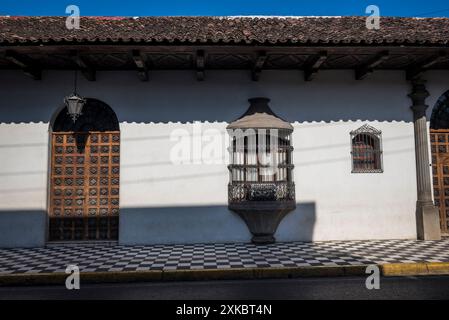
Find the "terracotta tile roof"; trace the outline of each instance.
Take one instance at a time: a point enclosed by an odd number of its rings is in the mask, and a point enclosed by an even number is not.
[[[380,30],[368,30],[365,26],[365,17],[149,17],[133,18],[81,17],[81,30],[68,30],[65,26],[66,17],[0,17],[0,43],[35,43],[114,42],[127,43],[131,42],[160,43],[222,43],[255,44],[259,43],[272,44],[321,44],[340,45],[351,44],[386,45],[390,44],[445,45],[449,43],[449,18],[400,18],[382,17]]]

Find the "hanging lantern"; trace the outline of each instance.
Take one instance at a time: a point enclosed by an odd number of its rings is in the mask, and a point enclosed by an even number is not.
[[[82,111],[83,107],[86,102],[87,101],[83,98],[82,98],[75,93],[73,93],[73,94],[67,97],[65,97],[64,102],[67,108],[69,114],[74,122],[75,122],[82,113]]]
[[[86,101],[87,100],[81,97],[77,94],[77,70],[75,70],[74,79],[74,91],[71,95],[64,98],[64,102],[67,108],[68,112],[74,123],[75,123],[78,118],[82,113],[83,106],[85,105]]]

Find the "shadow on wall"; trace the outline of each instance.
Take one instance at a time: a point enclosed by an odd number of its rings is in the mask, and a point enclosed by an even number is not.
[[[47,213],[43,210],[2,210],[0,213],[0,248],[21,247],[40,247],[45,245],[46,235]]]
[[[158,207],[124,208],[120,209],[119,243],[123,245],[169,244],[250,242],[252,236],[244,222],[237,214],[229,210],[227,206],[180,206],[178,207]],[[275,235],[277,242],[292,241],[312,241],[316,217],[315,203],[298,203],[296,210],[288,214],[280,224]]]
[[[190,71],[155,71],[150,82],[140,82],[134,72],[99,72],[97,82],[88,82],[80,77],[79,89],[82,96],[98,99],[108,104],[116,113],[120,122],[151,122],[155,123],[205,121],[230,122],[243,114],[248,107],[248,98],[262,96],[270,98],[272,110],[281,117],[290,122],[335,121],[361,120],[366,121],[412,121],[412,113],[409,109],[411,103],[407,95],[410,89],[401,72],[380,72],[363,81],[355,81],[351,71],[320,72],[319,77],[313,82],[303,82],[301,73],[296,71],[265,71],[260,82],[250,81],[246,71],[211,71],[207,73],[207,81],[197,82]],[[73,76],[72,72],[49,72],[42,81],[30,81],[20,72],[7,72],[0,76],[0,93],[6,103],[0,104],[0,122],[48,122],[61,106],[62,98],[72,91]]]
[[[121,208],[120,212],[119,235],[119,243],[123,245],[179,244],[208,243],[249,243],[252,237],[244,221],[235,213],[229,210],[227,206],[180,206],[178,207],[159,207]],[[43,210],[1,210],[0,215],[0,248],[17,247],[40,247],[45,245],[46,239],[47,213]],[[275,235],[277,242],[296,241],[312,241],[316,217],[315,203],[298,203],[296,210],[288,214],[280,224]]]

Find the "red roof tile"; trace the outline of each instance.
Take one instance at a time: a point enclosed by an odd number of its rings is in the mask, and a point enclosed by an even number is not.
[[[328,44],[332,45],[357,44],[384,44],[445,45],[449,43],[449,18],[395,18],[387,17],[381,18],[380,30],[368,30],[365,26],[365,17],[225,17],[143,17],[139,18],[105,17],[82,17],[80,30],[68,30],[65,25],[66,17],[0,17],[0,43],[43,43],[54,42],[58,43],[89,42],[134,42],[157,43],[162,42],[175,43],[227,43],[250,44],[264,43],[271,44]]]

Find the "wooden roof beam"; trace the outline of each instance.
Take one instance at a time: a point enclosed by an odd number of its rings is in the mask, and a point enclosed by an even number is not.
[[[328,56],[327,52],[326,51],[322,51],[316,55],[310,57],[304,68],[304,77],[305,81],[312,81],[317,73],[318,73],[319,69],[323,63],[327,60]]]
[[[267,57],[267,55],[265,51],[261,51],[257,53],[256,61],[255,61],[252,72],[252,80],[255,81],[259,81],[263,67],[266,61]]]
[[[17,54],[16,52],[9,50],[7,50],[4,54],[4,58],[17,66],[21,68],[24,73],[25,74],[35,80],[41,80],[42,78],[42,71],[40,68],[36,66],[36,63],[26,56]]]
[[[196,53],[196,70],[197,80],[199,81],[203,81],[205,78],[205,54],[204,50],[197,50]]]
[[[145,58],[139,50],[133,50],[132,53],[133,60],[137,68],[138,72],[138,76],[141,81],[149,81],[148,70],[146,63],[146,59]]]
[[[413,65],[406,70],[406,79],[408,80],[412,80],[419,77],[421,74],[432,66],[444,60],[448,57],[447,53],[445,51],[441,51],[435,55],[430,57],[419,63]]]
[[[379,53],[362,65],[355,69],[355,76],[356,80],[362,80],[366,78],[366,77],[374,72],[374,69],[389,58],[389,52],[387,51],[383,51]]]
[[[80,68],[81,72],[88,81],[96,81],[96,70],[91,66],[87,62],[79,53],[80,52],[72,51],[71,53],[71,57],[72,59],[77,65]]]

